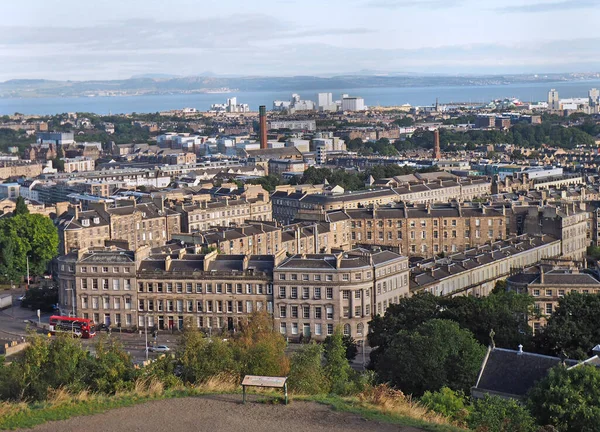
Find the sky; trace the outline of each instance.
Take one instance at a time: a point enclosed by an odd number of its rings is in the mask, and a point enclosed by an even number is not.
[[[124,79],[140,74],[200,75],[208,72],[220,75],[251,76],[331,75],[367,71],[386,73],[435,74],[445,75],[574,72],[600,71],[600,37],[596,34],[600,15],[600,0],[218,0],[3,0],[0,9],[0,80],[35,78],[69,80]]]

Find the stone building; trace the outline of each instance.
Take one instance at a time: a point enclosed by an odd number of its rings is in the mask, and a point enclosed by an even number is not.
[[[507,239],[510,215],[505,208],[495,208],[479,204],[442,203],[417,205],[399,204],[367,209],[353,209],[328,212],[326,219],[332,221],[348,220],[350,241],[354,245],[375,245],[398,250],[401,254],[430,257],[436,254],[459,252],[474,246],[480,246],[491,241]]]
[[[170,239],[172,234],[180,232],[180,215],[176,212],[163,206],[162,201],[141,203],[131,200],[124,205],[114,206],[104,202],[90,203],[90,210],[81,211],[78,206],[72,206],[58,217],[55,222],[59,231],[61,253],[68,253],[75,249],[103,246],[107,240],[122,241],[126,249],[134,250],[143,245],[154,247],[162,246]]]
[[[141,262],[137,282],[137,301],[138,325],[144,324],[143,317],[147,315],[147,324],[161,329],[182,328],[186,322],[209,331],[233,331],[238,328],[242,319],[246,319],[254,311],[265,311],[272,313],[273,308],[272,293],[272,280],[273,268],[284,256],[283,254],[273,255],[220,255],[215,251],[204,255],[191,252],[186,249],[181,249],[175,253],[155,255]]]
[[[345,335],[349,335],[360,341],[365,341],[368,333],[368,324],[379,305],[397,303],[399,299],[409,294],[408,285],[408,259],[398,254],[388,251],[371,252],[364,249],[356,249],[348,252],[335,254],[305,254],[291,256],[275,268],[273,275],[274,314],[275,325],[283,335],[292,340],[324,340],[327,336],[332,334],[337,326],[341,327]]]
[[[535,314],[529,317],[529,323],[535,332],[545,325],[549,316],[555,311],[560,299],[569,293],[590,294],[600,294],[600,281],[596,272],[584,269],[559,267],[555,268],[541,265],[524,270],[507,278],[507,289],[528,294],[534,298]]]
[[[489,294],[493,289],[497,281],[505,279],[517,270],[536,264],[545,259],[561,257],[561,240],[548,235],[539,236],[525,234],[519,236],[473,248],[462,252],[448,255],[443,258],[432,258],[414,262],[411,268],[411,276],[410,289],[411,293],[426,292],[441,296],[469,295],[484,296]]]

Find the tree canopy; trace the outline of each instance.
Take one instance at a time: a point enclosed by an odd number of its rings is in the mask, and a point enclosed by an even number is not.
[[[600,370],[594,366],[580,366],[570,369],[563,366],[557,366],[551,370],[546,378],[536,384],[527,397],[527,405],[540,424],[550,424],[554,426],[561,432],[588,432],[597,431],[600,423]]]
[[[558,306],[548,320],[547,325],[537,332],[535,338],[535,344],[538,352],[553,355],[565,355],[573,359],[587,359],[593,347],[600,342],[600,328],[597,323],[600,312],[600,296],[593,294],[570,293],[559,300]]]
[[[27,256],[29,256],[30,275],[41,275],[46,271],[48,264],[58,253],[59,239],[57,229],[49,218],[41,215],[25,213],[0,220],[0,274],[5,275],[11,280],[17,280],[26,275],[27,267]]]
[[[457,323],[447,320],[433,319],[419,325],[413,330],[400,330],[392,337],[388,347],[378,360],[375,367],[380,380],[390,383],[405,393],[420,396],[427,391],[436,391],[444,387],[467,392],[475,381],[485,353],[485,348],[477,342],[468,330],[461,329]]]

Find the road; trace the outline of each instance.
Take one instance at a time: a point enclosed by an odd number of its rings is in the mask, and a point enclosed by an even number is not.
[[[13,307],[0,311],[0,340],[7,341],[16,340],[26,337],[28,329],[36,330],[36,328],[30,325],[30,321],[38,321],[36,311],[32,311],[28,309],[20,307],[20,302],[16,300],[25,291],[21,290],[13,290]],[[145,359],[145,335],[138,333],[121,333],[116,329],[111,332],[110,338],[115,338],[121,341],[126,351],[130,353],[134,361],[140,361]],[[158,336],[156,341],[156,345],[168,345],[173,351],[177,346],[178,335],[159,331]],[[356,370],[364,370],[362,348],[359,347],[358,356],[351,362],[351,366]],[[93,339],[83,339],[82,342],[85,347],[91,348],[96,341]],[[289,344],[287,350],[288,354],[291,354],[301,346],[298,344]],[[48,323],[51,313],[42,314],[39,321],[44,323]],[[364,358],[365,363],[368,363],[371,349],[367,346],[365,349]],[[149,332],[148,337],[149,344],[154,343]],[[149,358],[153,358],[159,355],[154,353],[149,353]]]
[[[13,307],[0,311],[0,340],[4,341],[19,340],[27,336],[27,332],[31,330],[42,332],[30,324],[32,322],[38,322],[37,312],[28,309],[20,307],[20,302],[16,299],[25,291],[21,290],[13,290]],[[145,335],[137,333],[121,333],[117,330],[113,330],[110,337],[115,338],[121,341],[126,351],[132,355],[134,361],[140,361],[145,359]],[[177,340],[177,334],[163,333],[159,332],[155,345],[167,345],[172,349],[176,348]],[[89,349],[93,347],[95,339],[82,339],[82,344]],[[44,323],[48,323],[51,313],[46,313],[40,315],[39,322]],[[149,359],[159,355],[149,352]],[[151,345],[152,341],[150,333],[148,340]]]

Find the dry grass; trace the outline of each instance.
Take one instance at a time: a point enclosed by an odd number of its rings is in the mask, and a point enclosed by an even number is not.
[[[28,404],[23,402],[19,403],[0,402],[0,418],[7,417],[25,411],[29,410]]]
[[[135,383],[134,388],[132,392],[135,396],[142,397],[148,397],[153,398],[158,397],[163,395],[165,390],[164,385],[160,380],[154,379],[138,379]]]
[[[194,388],[198,391],[205,392],[211,392],[222,393],[235,392],[239,390],[239,378],[237,375],[225,373],[222,373],[209,378],[205,381],[197,384]]]
[[[417,401],[413,400],[411,396],[404,395],[401,391],[393,389],[386,385],[379,385],[370,388],[359,395],[359,400],[364,404],[374,407],[383,413],[390,415],[410,418],[436,424],[447,425],[452,425],[451,421],[445,417],[437,413],[431,411],[426,407]]]

